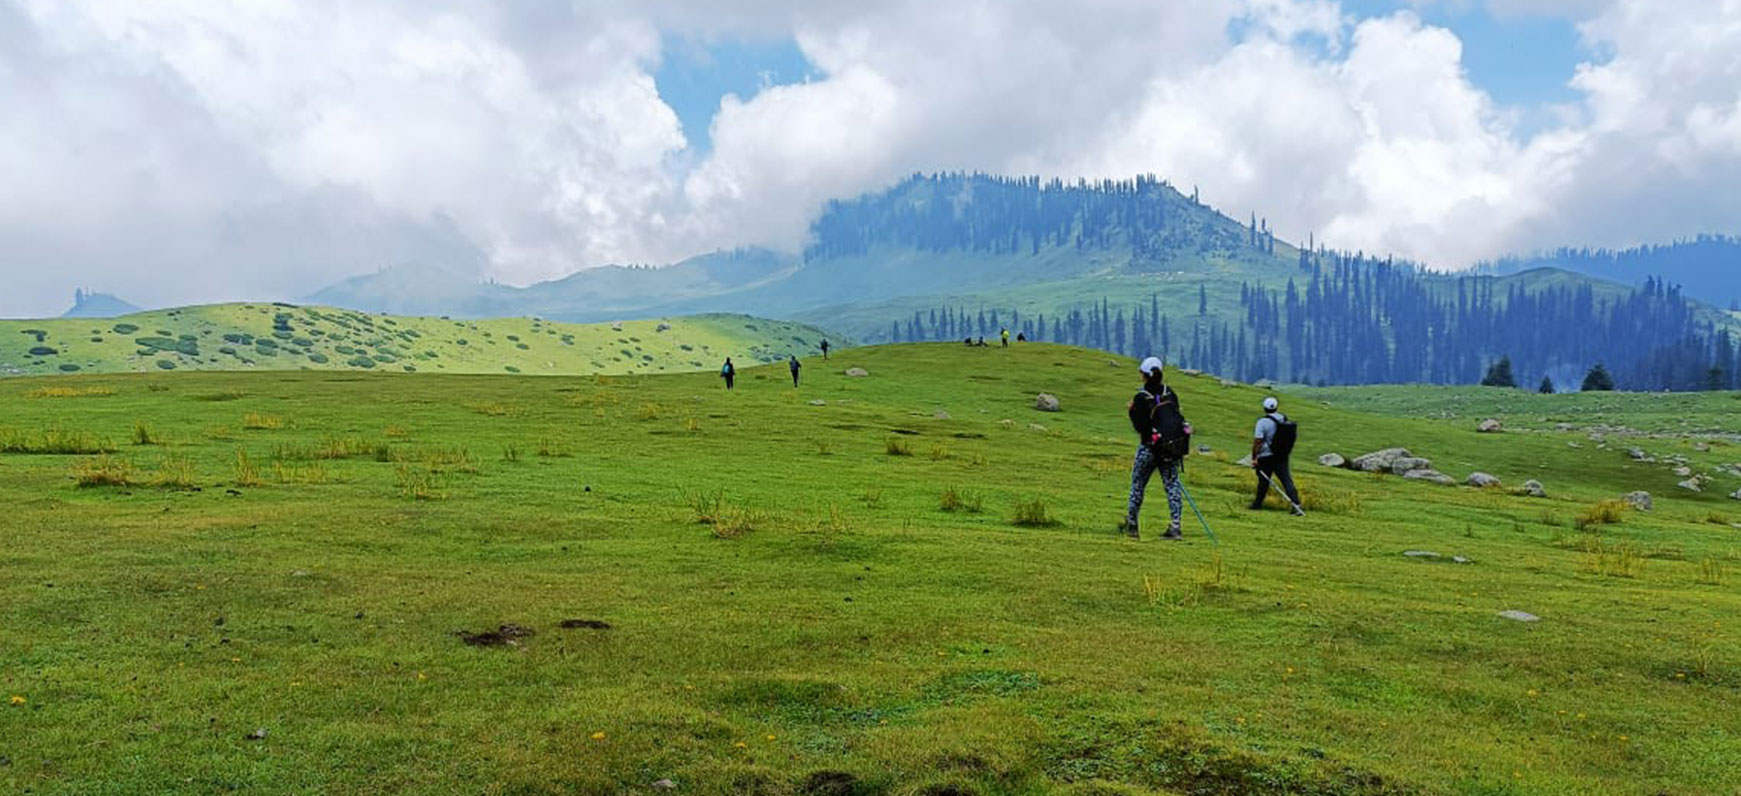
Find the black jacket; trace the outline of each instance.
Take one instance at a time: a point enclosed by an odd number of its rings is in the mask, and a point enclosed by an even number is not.
[[[1158,407],[1169,403],[1180,410],[1182,416],[1182,408],[1178,394],[1163,384],[1159,388],[1159,395],[1152,393],[1146,389],[1135,394],[1129,406],[1129,416],[1133,429],[1144,444],[1151,444],[1158,432],[1155,424],[1155,411]]]

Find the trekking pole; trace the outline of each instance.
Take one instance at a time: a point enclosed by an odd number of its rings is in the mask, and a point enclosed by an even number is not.
[[[1190,493],[1183,483],[1184,469],[1184,464],[1181,459],[1180,468],[1180,488],[1183,495],[1204,528],[1206,534],[1214,546],[1219,546],[1219,542]]]
[[[1275,492],[1284,498],[1301,516],[1305,515],[1303,508],[1296,502],[1267,475],[1260,470],[1255,471],[1264,479]]]

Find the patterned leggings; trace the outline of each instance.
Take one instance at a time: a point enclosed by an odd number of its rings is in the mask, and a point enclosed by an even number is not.
[[[1128,502],[1126,522],[1129,527],[1137,527],[1139,515],[1147,486],[1152,476],[1158,471],[1163,482],[1172,523],[1177,526],[1182,516],[1183,491],[1180,479],[1182,460],[1161,461],[1147,445],[1141,445],[1137,451],[1133,465],[1131,491]]]

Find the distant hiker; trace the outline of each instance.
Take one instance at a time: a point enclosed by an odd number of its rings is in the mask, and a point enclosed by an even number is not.
[[[1010,342],[1010,334],[1008,328],[1003,328],[1001,331],[1001,343],[1003,347],[1008,347]]]
[[[1178,395],[1164,383],[1162,375],[1164,366],[1160,358],[1150,357],[1142,362],[1139,369],[1144,378],[1143,387],[1133,398],[1128,407],[1129,418],[1139,438],[1139,444],[1133,464],[1131,489],[1125,519],[1120,529],[1133,539],[1139,538],[1139,514],[1151,476],[1159,472],[1165,489],[1171,521],[1163,538],[1179,540],[1183,503],[1183,489],[1180,479],[1183,461],[1189,450],[1191,427],[1182,414]]]
[[[720,372],[721,377],[724,379],[727,390],[733,389],[735,380],[735,367],[732,362],[728,356]]]
[[[1025,333],[1018,333],[1016,337],[1016,342],[1026,342],[1027,340]]]
[[[1258,477],[1256,495],[1249,509],[1261,510],[1269,488],[1274,484],[1286,495],[1294,515],[1304,515],[1300,499],[1291,476],[1289,458],[1297,437],[1297,426],[1278,411],[1279,403],[1275,397],[1267,397],[1262,404],[1265,413],[1256,423],[1252,448],[1252,466]]]
[[[973,340],[970,336],[969,338],[964,338],[964,345],[968,347],[972,347],[974,345]]]
[[[794,354],[789,360],[789,367],[793,382],[795,388],[799,386],[800,370],[802,366]]]
[[[828,359],[830,347],[829,342],[825,339],[823,339],[820,344],[820,349],[825,360]]]
[[[978,347],[984,347],[987,345],[984,340],[983,336],[980,336],[975,344]]]

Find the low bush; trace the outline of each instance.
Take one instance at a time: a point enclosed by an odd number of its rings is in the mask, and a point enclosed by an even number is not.
[[[940,510],[947,512],[963,512],[977,514],[983,511],[983,497],[975,492],[949,487],[943,492],[940,498]]]
[[[1574,520],[1574,524],[1578,531],[1591,532],[1598,530],[1602,525],[1617,524],[1621,522],[1623,513],[1626,508],[1626,504],[1618,500],[1605,500],[1579,513]]]
[[[246,430],[276,430],[282,428],[284,422],[278,417],[249,411],[244,417],[242,423],[242,428]]]
[[[885,454],[892,456],[912,456],[912,451],[911,446],[904,440],[897,438],[889,438],[885,444]]]
[[[139,330],[139,326],[129,323],[117,323],[112,328],[113,332],[120,335],[131,335],[135,333]]]
[[[160,444],[161,439],[149,425],[142,421],[136,421],[132,433],[133,444],[144,446]]]
[[[37,346],[29,349],[28,353],[33,356],[42,357],[58,355],[60,353],[58,349],[45,346]]]
[[[244,448],[237,448],[235,452],[234,472],[236,486],[249,487],[258,486],[262,484],[258,467],[252,461]]]
[[[0,453],[54,455],[88,455],[114,453],[115,447],[107,440],[85,432],[70,431],[54,428],[42,431],[28,432],[0,429]]]
[[[105,455],[78,463],[72,471],[77,485],[82,488],[101,487],[124,487],[132,484],[133,472],[131,464],[128,460]]]
[[[25,393],[26,398],[67,398],[112,396],[116,393],[112,388],[104,387],[43,387]]]
[[[173,361],[165,359],[160,359],[155,362],[156,367],[163,370],[173,370],[177,368],[177,364]]]

